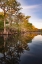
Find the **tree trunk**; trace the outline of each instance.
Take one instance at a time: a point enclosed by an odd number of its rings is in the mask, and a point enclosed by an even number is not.
[[[4,19],[4,34],[6,34],[6,30],[5,21],[5,17]]]
[[[4,10],[4,34],[6,34],[6,30],[5,19],[5,13],[6,15],[5,11],[5,7]]]

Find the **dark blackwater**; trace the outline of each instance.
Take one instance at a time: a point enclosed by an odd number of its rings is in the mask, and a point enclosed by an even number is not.
[[[31,34],[26,33],[25,34],[21,34],[9,35],[3,35],[5,36],[0,35],[0,64],[42,64],[42,35],[33,34],[29,33]]]

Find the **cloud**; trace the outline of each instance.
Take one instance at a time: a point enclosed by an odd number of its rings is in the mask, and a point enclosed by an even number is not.
[[[41,19],[34,17],[32,18],[30,18],[29,22],[31,23],[37,28],[41,29],[42,27],[42,19]]]
[[[37,8],[39,6],[37,5],[33,5],[31,6],[22,6],[23,9],[30,9]]]
[[[38,5],[34,5],[22,6],[23,9],[20,11],[22,12],[26,15],[38,15],[35,13],[39,13],[37,14],[41,13],[42,8],[42,4],[36,4]]]
[[[34,5],[22,6],[23,9],[32,9],[37,8],[41,8],[42,4],[37,4],[39,5]]]

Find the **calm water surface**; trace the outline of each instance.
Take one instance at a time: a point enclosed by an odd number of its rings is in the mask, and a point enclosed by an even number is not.
[[[42,64],[42,35],[34,34],[30,34],[32,33],[28,34],[24,33],[26,34],[19,34],[11,35],[7,35],[1,36],[0,34],[0,64]]]

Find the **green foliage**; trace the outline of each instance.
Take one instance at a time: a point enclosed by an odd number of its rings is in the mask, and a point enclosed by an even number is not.
[[[6,21],[6,25],[7,24],[10,22]]]
[[[4,22],[2,21],[0,21],[0,30],[3,30],[4,28]]]
[[[1,17],[3,20],[4,16],[2,15],[0,15],[0,19]]]

